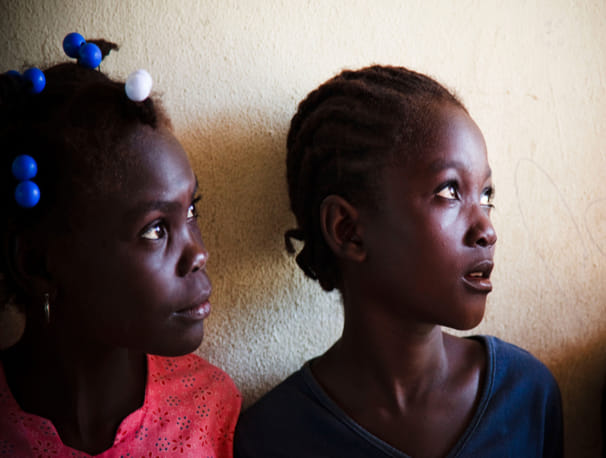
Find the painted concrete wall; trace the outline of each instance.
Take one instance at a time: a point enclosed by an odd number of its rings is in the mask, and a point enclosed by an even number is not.
[[[306,280],[283,250],[283,231],[293,226],[285,192],[284,147],[287,126],[299,100],[320,83],[344,68],[376,63],[404,65],[435,76],[458,92],[486,136],[497,192],[495,223],[499,235],[494,286],[485,320],[474,332],[494,334],[528,349],[548,364],[560,383],[564,399],[567,455],[571,457],[597,456],[600,450],[599,405],[606,364],[606,201],[606,149],[603,138],[606,127],[606,3],[602,0],[455,0],[176,0],[132,1],[0,0],[0,72],[29,63],[63,61],[60,43],[66,33],[77,30],[89,38],[106,37],[122,46],[103,63],[103,70],[123,79],[135,68],[148,68],[200,179],[203,196],[201,227],[211,254],[210,273],[214,282],[213,311],[200,354],[229,371],[249,403],[312,356],[322,353],[340,333],[341,315],[338,295],[324,295],[316,284]]]

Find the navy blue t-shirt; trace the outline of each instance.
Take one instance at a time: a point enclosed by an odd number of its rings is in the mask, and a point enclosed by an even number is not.
[[[478,406],[470,424],[447,457],[515,458],[528,457],[563,457],[563,444],[561,400],[559,389],[553,376],[543,364],[525,350],[490,336],[474,336],[483,342],[487,353],[487,370]],[[328,458],[344,457],[351,458],[388,457],[405,458],[409,457],[361,427],[328,397],[313,376],[308,362],[243,413],[236,428],[235,458],[305,457]]]

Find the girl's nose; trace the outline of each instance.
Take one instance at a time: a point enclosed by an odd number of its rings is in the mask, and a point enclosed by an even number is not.
[[[196,253],[193,259],[191,271],[194,272],[205,268],[208,257],[208,253],[203,249]]]
[[[178,269],[180,276],[185,276],[190,273],[205,269],[208,258],[208,253],[205,248],[199,235],[191,237],[189,243],[185,246],[179,262]]]
[[[488,209],[481,206],[477,205],[471,213],[472,217],[468,231],[466,235],[466,243],[470,246],[490,247],[496,244],[497,239],[497,235],[489,215]]]

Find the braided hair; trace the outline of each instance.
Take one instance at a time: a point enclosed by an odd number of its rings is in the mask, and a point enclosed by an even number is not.
[[[304,246],[296,256],[296,262],[307,276],[318,281],[324,290],[330,291],[340,286],[340,276],[335,257],[323,238],[320,221],[320,207],[323,200],[330,194],[340,195],[354,205],[376,203],[379,198],[377,185],[380,173],[387,164],[405,163],[421,152],[433,134],[437,119],[436,110],[444,104],[451,104],[467,111],[457,97],[430,77],[401,67],[383,66],[372,66],[355,71],[346,70],[326,82],[308,95],[300,104],[292,120],[287,139],[287,181],[291,209],[295,216],[298,227],[285,232],[286,250],[291,253],[296,252],[291,239],[302,241]]]
[[[142,102],[133,102],[125,95],[124,82],[112,80],[102,72],[73,63],[62,63],[43,69],[47,83],[42,93],[31,95],[22,79],[9,73],[0,75],[0,213],[6,223],[0,226],[0,310],[9,298],[17,297],[17,301],[22,304],[27,296],[11,275],[10,262],[14,235],[43,225],[47,216],[69,208],[70,195],[77,193],[92,197],[99,188],[99,184],[120,180],[120,167],[121,143],[139,126],[148,126],[153,129],[171,128],[170,122],[161,106],[150,97]],[[11,171],[12,162],[20,153],[34,156],[38,166],[38,174],[34,179],[40,190],[40,202],[34,208],[22,208],[15,203],[14,192],[16,183]],[[104,40],[87,40],[98,45],[104,57],[118,46]],[[48,226],[47,231],[67,229]]]

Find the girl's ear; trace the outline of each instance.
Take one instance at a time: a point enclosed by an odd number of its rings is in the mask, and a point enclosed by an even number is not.
[[[328,195],[322,202],[320,209],[320,220],[323,236],[328,245],[338,258],[346,259],[351,261],[362,262],[366,257],[366,253],[362,238],[362,229],[360,224],[359,211],[346,200],[342,197],[337,195]]]
[[[3,248],[8,269],[12,277],[23,291],[29,292],[33,297],[40,297],[51,290],[52,285],[46,267],[46,254],[42,240],[34,234],[28,231],[18,234],[12,233],[8,233],[3,243]]]

